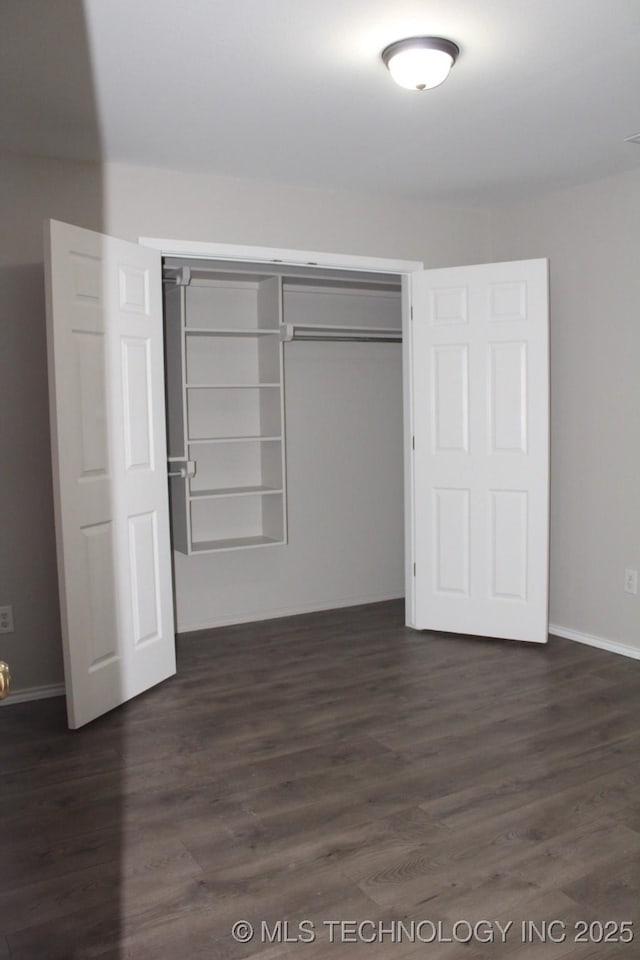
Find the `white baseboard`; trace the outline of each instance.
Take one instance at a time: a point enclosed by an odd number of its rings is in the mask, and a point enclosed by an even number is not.
[[[65,695],[65,687],[63,683],[11,690],[9,696],[0,702],[0,706],[10,706],[14,704],[51,698]]]
[[[381,596],[353,597],[340,600],[333,600],[299,605],[265,611],[258,611],[221,618],[216,618],[210,621],[199,623],[179,623],[177,627],[177,633],[184,633],[193,632],[221,627],[254,622],[329,610],[394,600],[403,599],[404,595],[393,594]]]
[[[640,648],[616,641],[611,640],[594,635],[584,633],[555,624],[549,624],[549,634],[557,636],[631,658],[640,659]]]
[[[243,623],[253,622],[320,611],[394,600],[403,599],[401,595],[361,598],[350,598],[345,600],[308,604],[265,612],[226,618],[201,624],[188,624],[180,627],[180,632],[183,633]],[[640,648],[594,635],[588,634],[555,624],[549,624],[549,634],[591,646],[634,659],[640,659]],[[9,696],[0,702],[0,707],[21,703],[57,697],[65,695],[65,687],[63,683],[19,689],[11,692]]]

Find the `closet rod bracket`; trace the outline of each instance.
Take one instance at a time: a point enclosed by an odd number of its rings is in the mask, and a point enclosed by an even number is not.
[[[176,286],[183,287],[189,286],[191,282],[191,270],[189,266],[182,266],[166,273],[163,277],[163,282],[167,283],[171,283]]]
[[[190,479],[196,476],[197,465],[195,461],[186,460],[182,458],[168,458],[168,468],[167,477],[172,478]]]

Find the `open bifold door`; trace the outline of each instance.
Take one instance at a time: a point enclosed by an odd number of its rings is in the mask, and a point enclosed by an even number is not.
[[[407,620],[415,628],[546,643],[548,635],[549,425],[548,266],[546,259],[416,272],[410,276],[412,315],[410,325],[408,396],[413,437],[410,461],[409,546]]]
[[[65,677],[69,726],[77,728],[175,673],[175,651],[167,490],[161,280],[160,253],[143,247],[54,221],[46,226],[47,325],[54,492]]]

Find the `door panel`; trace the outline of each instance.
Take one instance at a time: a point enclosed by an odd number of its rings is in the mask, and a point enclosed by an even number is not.
[[[545,642],[547,638],[548,552],[549,391],[547,261],[537,260],[417,272],[410,277],[413,313],[410,332],[411,406],[414,440],[411,501],[415,571],[409,620],[417,628]]]
[[[63,642],[69,726],[78,727],[175,673],[175,658],[167,491],[160,256],[157,252],[54,221],[47,225],[47,321],[53,470]]]

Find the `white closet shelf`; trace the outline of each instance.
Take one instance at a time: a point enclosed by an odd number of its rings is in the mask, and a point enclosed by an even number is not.
[[[252,536],[248,537],[202,541],[196,541],[192,543],[192,553],[240,549],[251,547],[258,547],[282,544],[286,542],[282,539],[277,539],[264,536]]]
[[[252,389],[275,388],[280,388],[280,382],[273,382],[257,383],[251,382],[249,383],[217,383],[213,384],[207,383],[189,383],[185,384],[186,390],[201,390],[224,389]]]
[[[204,490],[192,491],[189,496],[190,499],[212,499],[230,497],[240,497],[254,495],[264,495],[283,494],[283,488],[263,486],[247,486],[245,487],[240,487],[220,488]]]
[[[184,333],[188,336],[231,337],[246,337],[279,336],[279,329],[241,328],[216,328],[186,327]]]
[[[260,442],[273,442],[282,440],[282,435],[246,435],[238,436],[216,437],[188,439],[188,446],[219,443]]]

